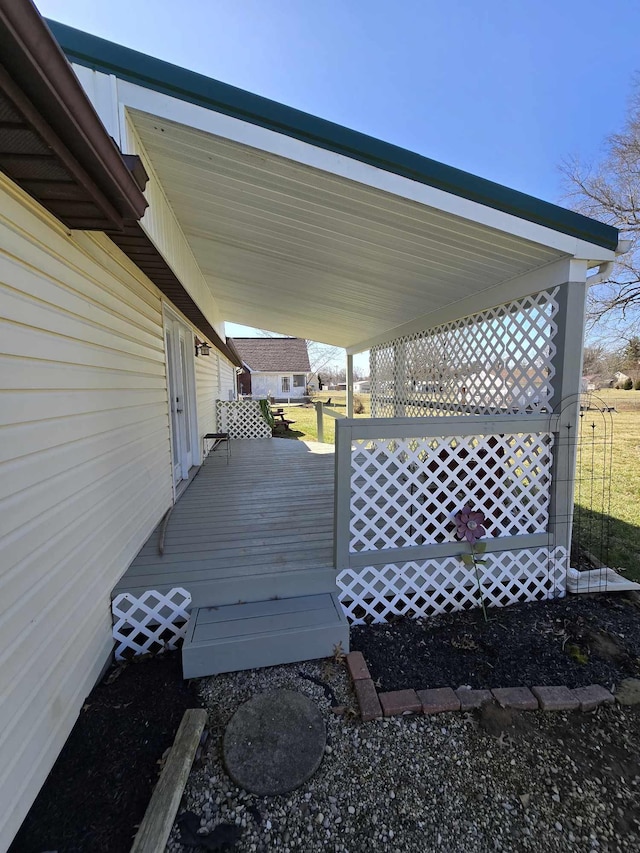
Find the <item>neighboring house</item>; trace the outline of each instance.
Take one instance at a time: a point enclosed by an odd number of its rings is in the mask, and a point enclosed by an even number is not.
[[[60,751],[91,689],[113,654],[110,597],[135,560],[157,560],[139,553],[202,462],[203,437],[219,427],[216,412],[236,393],[235,371],[248,364],[252,382],[261,365],[224,338],[224,318],[346,348],[349,374],[354,354],[370,350],[372,419],[335,419],[339,453],[314,500],[337,496],[335,519],[304,535],[290,517],[297,510],[291,470],[282,471],[281,494],[286,496],[286,541],[259,548],[261,561],[295,559],[288,578],[274,570],[255,590],[252,559],[224,562],[233,582],[233,600],[277,608],[297,582],[300,596],[331,595],[358,620],[364,613],[380,621],[389,608],[474,606],[474,584],[460,580],[459,545],[449,538],[451,507],[465,501],[477,478],[486,476],[473,501],[485,498],[496,532],[486,550],[495,604],[564,594],[573,484],[550,473],[571,470],[569,445],[548,440],[576,420],[572,409],[562,408],[562,423],[548,412],[579,391],[587,271],[615,259],[619,234],[614,228],[393,146],[51,21],[49,30],[29,0],[0,0],[0,323],[0,549],[0,849],[7,848]],[[407,417],[410,365],[428,359],[432,376],[455,359],[493,365],[504,349],[526,367],[517,378],[524,397],[544,387],[545,411],[430,418]],[[225,521],[211,513],[206,494],[198,509],[224,547],[249,548],[256,510],[249,490],[220,513],[228,519],[246,518],[245,530],[228,543]],[[263,375],[290,376],[289,387],[259,389],[280,398],[302,394],[310,365],[301,358]],[[541,477],[524,476],[504,461],[521,442],[536,449]],[[185,587],[192,583],[186,567],[208,566],[212,547],[199,544],[190,557],[166,554]],[[441,487],[442,498],[413,485],[415,460],[428,457]],[[317,461],[300,443],[266,441],[267,453],[286,445]],[[247,483],[269,479],[258,464],[244,471]],[[497,441],[503,450],[499,472],[486,466]],[[380,448],[395,458],[378,477]],[[476,467],[460,462],[462,453],[480,453]],[[238,469],[219,460],[231,485]],[[316,524],[303,506],[301,524]],[[420,515],[439,524],[420,528]],[[242,404],[227,402],[234,416]]]
[[[310,366],[306,340],[292,337],[249,337],[245,338],[233,338],[233,344],[242,360],[244,369],[237,379],[240,394],[256,398],[273,398],[278,401],[299,399],[306,396]]]
[[[371,384],[369,379],[368,379],[355,382],[353,388],[355,393],[370,393],[371,389]]]
[[[614,388],[622,385],[628,381],[631,377],[627,374],[621,371],[616,371],[613,376],[608,383],[608,387]]]
[[[595,374],[588,375],[583,375],[581,379],[581,391],[584,393],[594,391],[601,387],[601,380],[599,375]]]

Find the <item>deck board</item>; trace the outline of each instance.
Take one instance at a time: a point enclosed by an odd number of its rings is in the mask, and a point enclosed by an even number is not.
[[[257,600],[274,595],[305,594],[305,578],[309,579],[309,593],[334,590],[333,544],[334,455],[329,448],[296,441],[276,440],[234,441],[228,466],[223,449],[212,453],[176,504],[165,531],[163,555],[159,553],[160,524],[114,589],[114,594],[128,591],[137,594],[146,589],[166,590],[173,586],[182,586],[190,590],[198,606]]]

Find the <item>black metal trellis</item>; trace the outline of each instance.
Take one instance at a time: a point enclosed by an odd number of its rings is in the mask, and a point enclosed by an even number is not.
[[[614,409],[601,398],[591,393],[583,393],[563,400],[558,412],[562,424],[562,413],[577,405],[579,409],[576,429],[562,425],[560,440],[567,443],[571,451],[566,456],[565,470],[556,470],[556,477],[571,482],[575,463],[574,498],[568,520],[572,526],[572,538],[569,565],[583,574],[580,584],[581,591],[607,591],[607,568],[609,564],[612,461],[614,426],[613,415]]]

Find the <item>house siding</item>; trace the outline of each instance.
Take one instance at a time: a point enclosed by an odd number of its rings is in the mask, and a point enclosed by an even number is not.
[[[301,387],[294,387],[293,382],[294,375],[304,375],[306,378],[306,374],[281,373],[261,373],[257,372],[251,374],[251,382],[252,396],[257,397],[264,397],[271,396],[282,399],[298,399],[304,397],[306,393],[306,383]],[[289,381],[289,392],[282,392],[282,377],[288,377]]]
[[[219,398],[226,401],[235,399],[236,395],[236,375],[233,365],[225,359],[221,358],[220,362],[221,372],[221,376],[220,393]]]
[[[201,448],[202,442],[202,437],[205,433],[217,431],[216,400],[220,399],[229,400],[229,392],[233,392],[235,379],[235,371],[233,365],[213,347],[209,356],[200,356],[195,359],[195,375],[199,442]]]
[[[197,406],[199,447],[202,448],[202,436],[208,432],[216,432],[216,410],[215,401],[219,398],[220,380],[219,354],[213,348],[210,355],[205,357],[201,356],[195,359],[196,402]]]
[[[0,849],[6,849],[48,773],[111,649],[109,598],[112,589],[173,499],[161,294],[105,236],[68,231],[4,177],[0,176],[0,545],[3,557],[0,567],[0,775]],[[209,378],[203,375],[199,385],[198,406],[211,413]]]

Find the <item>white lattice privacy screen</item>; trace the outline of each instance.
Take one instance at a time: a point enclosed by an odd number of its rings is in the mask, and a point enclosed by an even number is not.
[[[371,398],[371,417],[408,417],[455,414],[481,414],[552,410],[556,325],[558,287],[448,323],[373,347],[370,352]]]
[[[128,655],[133,656],[159,652],[166,648],[174,650],[179,639],[185,638],[191,600],[191,593],[177,586],[165,594],[154,590],[147,590],[139,598],[129,593],[121,593],[112,600],[113,628],[113,636],[116,643],[115,654],[116,660],[122,660]]]
[[[480,568],[485,601],[489,607],[564,595],[568,556],[564,540],[554,540],[557,525],[551,524],[554,454],[558,441],[558,416],[530,411],[518,417],[507,413],[469,417],[387,419],[337,422],[336,561],[340,599],[350,621],[384,621],[391,615],[421,616],[480,605],[474,568],[465,566],[460,557],[469,553],[469,545],[456,540],[454,517],[466,504],[486,516],[486,564]]]
[[[448,436],[394,439],[353,439],[351,453],[350,552],[358,552],[455,541],[452,516],[466,504],[484,512],[488,521],[487,534],[492,537],[545,533],[548,527],[553,434],[542,433]]]
[[[230,439],[259,439],[272,437],[271,429],[264,419],[258,400],[232,401],[216,400],[218,432],[228,432]]]
[[[477,583],[473,569],[464,567],[456,556],[442,558],[344,570],[337,575],[339,597],[348,619],[353,625],[368,622],[385,622],[390,616],[404,615],[416,618],[479,606]],[[567,551],[563,548],[548,548],[510,550],[487,555],[487,564],[481,567],[481,581],[486,605],[499,607],[521,601],[532,601],[564,596],[565,591],[567,564]]]

